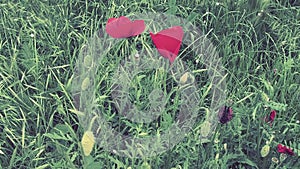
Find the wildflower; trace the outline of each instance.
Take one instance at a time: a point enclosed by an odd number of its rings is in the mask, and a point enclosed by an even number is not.
[[[140,34],[144,31],[145,27],[145,25],[143,20],[138,20],[132,21],[128,18],[124,16],[122,16],[118,18],[112,18],[108,19],[106,26],[106,31],[111,37],[116,38],[125,38],[139,35]]]
[[[225,106],[223,107],[221,107],[218,114],[219,118],[219,121],[223,124],[224,124],[230,121],[231,119],[232,121],[233,115],[233,111],[231,107]]]
[[[293,150],[287,147],[282,145],[283,144],[278,144],[277,149],[278,152],[281,153],[292,155],[294,155],[294,152],[292,151]]]
[[[272,110],[269,115],[269,116],[264,118],[266,123],[270,123],[271,126],[274,120],[276,115],[276,111],[274,110]]]
[[[173,63],[178,54],[182,41],[183,35],[184,33],[182,27],[178,26],[174,26],[174,27],[169,28],[161,31],[155,34],[154,35],[151,31],[150,34],[151,38],[158,51],[162,56],[166,58],[172,63]]]

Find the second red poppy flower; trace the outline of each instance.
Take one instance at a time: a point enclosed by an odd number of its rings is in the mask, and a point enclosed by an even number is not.
[[[175,26],[161,31],[155,34],[151,32],[150,33],[151,38],[158,51],[162,56],[166,58],[172,63],[173,63],[178,54],[182,42],[183,34],[184,34],[183,30],[181,26]]]

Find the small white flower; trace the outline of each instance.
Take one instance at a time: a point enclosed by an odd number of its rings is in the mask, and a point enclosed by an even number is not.
[[[218,2],[216,2],[216,6],[219,6],[221,4]]]
[[[296,122],[298,125],[300,122],[298,119]]]
[[[241,32],[239,31],[235,32],[239,34]]]
[[[32,32],[30,35],[31,38],[34,38],[35,36]]]
[[[199,63],[199,60],[198,59],[194,62]]]
[[[262,13],[260,12],[257,14],[260,18],[262,15]]]

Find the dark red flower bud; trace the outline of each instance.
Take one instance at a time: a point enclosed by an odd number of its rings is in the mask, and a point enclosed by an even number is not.
[[[218,114],[219,118],[219,121],[223,124],[224,124],[230,121],[231,119],[232,121],[233,115],[233,111],[231,107],[225,106],[223,107],[221,107]]]
[[[270,126],[272,124],[276,116],[276,111],[274,110],[272,110],[269,115],[270,116],[267,116],[264,118],[266,123],[270,123]]]

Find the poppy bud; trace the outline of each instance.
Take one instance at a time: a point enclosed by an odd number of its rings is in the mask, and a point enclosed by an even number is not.
[[[283,153],[281,153],[279,159],[280,157],[280,160],[281,162],[285,160],[287,157],[287,155]]]
[[[84,57],[84,66],[88,68],[91,67],[93,60],[93,58],[89,55],[88,55]]]
[[[92,131],[86,131],[83,136],[82,139],[81,143],[82,145],[85,156],[89,156],[92,150],[95,143],[95,140],[94,135]]]
[[[184,73],[180,78],[180,82],[181,84],[185,84],[187,81],[189,74],[188,72]]]
[[[276,115],[276,111],[274,110],[272,110],[269,115],[270,116],[265,117],[265,122],[272,124],[272,123],[274,120]]]
[[[272,161],[277,164],[279,163],[279,162],[278,158],[274,157],[272,157]]]
[[[203,138],[204,137],[208,137],[209,134],[211,129],[211,125],[210,122],[206,121],[202,124],[202,126],[200,132]]]
[[[225,106],[223,107],[221,107],[218,114],[219,118],[219,121],[223,124],[224,124],[230,121],[231,119],[232,121],[233,115],[233,111],[231,107]]]
[[[261,152],[260,152],[262,157],[266,157],[269,153],[270,149],[270,146],[267,144],[263,146],[261,150]]]
[[[83,81],[81,87],[82,92],[83,91],[87,89],[88,88],[90,84],[90,80],[89,77],[86,77]]]

